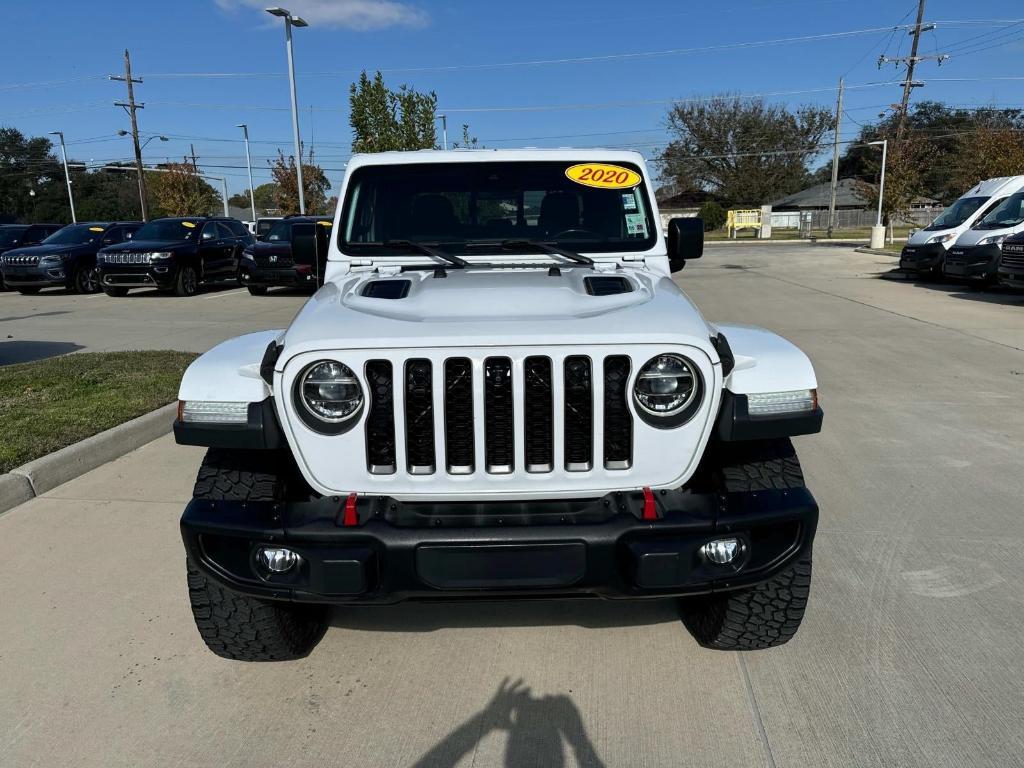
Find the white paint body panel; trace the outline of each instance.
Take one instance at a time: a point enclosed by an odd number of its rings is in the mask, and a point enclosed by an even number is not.
[[[908,245],[923,245],[936,238],[951,234],[955,236],[941,243],[946,250],[958,242],[957,238],[968,232],[981,216],[991,208],[994,199],[1002,199],[1024,188],[1024,176],[1012,176],[989,179],[980,183],[960,197],[984,197],[990,199],[982,205],[965,221],[959,227],[936,230],[928,230],[922,229],[915,232],[908,238]],[[964,245],[968,243],[958,243]]]
[[[270,389],[260,376],[259,368],[268,345],[284,332],[277,330],[248,334],[228,340],[217,345],[201,356],[187,368],[179,388],[179,399],[230,402],[259,402],[271,395]]]
[[[725,387],[735,394],[747,394],[791,391],[817,388],[817,381],[813,367],[808,357],[796,346],[781,336],[761,328],[745,325],[716,324],[717,329],[726,336],[737,363],[725,382]]]

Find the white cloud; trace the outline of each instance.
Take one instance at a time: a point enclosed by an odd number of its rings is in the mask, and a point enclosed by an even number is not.
[[[282,6],[314,25],[340,27],[363,31],[399,26],[410,27],[424,27],[430,20],[426,12],[409,4],[392,0],[282,0]],[[226,10],[235,10],[241,8],[250,8],[262,10],[275,4],[270,0],[215,0],[218,6]]]

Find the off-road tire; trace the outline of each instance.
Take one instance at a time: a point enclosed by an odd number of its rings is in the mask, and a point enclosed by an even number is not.
[[[101,285],[99,281],[99,276],[95,266],[84,265],[77,268],[74,273],[73,277],[72,290],[77,294],[84,295],[95,294],[101,290]],[[90,281],[90,273],[92,273],[92,278]]]
[[[255,286],[251,285],[247,286],[248,292],[253,296],[265,296],[268,292],[268,288],[265,286]]]
[[[308,654],[322,637],[327,621],[327,606],[297,604],[263,600],[239,594],[209,579],[191,563],[187,562],[189,598],[197,629],[211,651],[225,658],[246,661],[274,661],[300,658]],[[211,500],[262,501],[280,500],[284,497],[286,478],[291,473],[280,468],[290,466],[277,451],[228,451],[210,448],[199,470],[193,492],[194,497]]]
[[[196,295],[199,291],[199,276],[194,266],[186,264],[179,268],[174,284],[174,294],[180,297],[188,297]]]
[[[190,604],[199,634],[212,652],[224,658],[242,661],[282,661],[305,657],[317,645],[327,626],[327,606],[270,602],[242,595],[227,589],[212,581],[194,567],[191,562],[187,562],[187,579]]]
[[[40,293],[41,287],[16,287],[17,292],[23,295],[35,295]]]
[[[761,650],[784,644],[794,636],[800,626],[809,598],[813,556],[809,550],[788,567],[767,581],[747,589],[683,600],[680,605],[683,622],[700,645],[709,648],[723,650]],[[778,440],[741,442],[716,447],[713,481],[719,489],[728,492],[797,488],[804,487],[803,475],[791,441],[786,438]]]
[[[104,286],[102,291],[109,297],[116,297],[118,298],[127,296],[129,288],[120,287]]]

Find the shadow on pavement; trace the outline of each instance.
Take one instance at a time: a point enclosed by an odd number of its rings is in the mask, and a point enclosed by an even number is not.
[[[67,310],[61,310],[57,311],[43,312],[25,315],[4,317],[0,318],[0,322],[4,322],[22,320],[33,319],[41,317],[46,317],[62,315],[71,313]]]
[[[70,353],[83,348],[82,345],[69,342],[20,341],[2,341],[0,345],[0,366],[35,361]]]
[[[587,734],[580,713],[570,697],[563,695],[534,697],[521,679],[512,683],[505,677],[492,699],[482,710],[468,719],[432,748],[415,763],[415,768],[453,768],[492,731],[503,730],[508,732],[504,758],[505,768],[559,768],[565,765],[563,741],[569,745],[577,765],[598,768],[604,766]]]
[[[925,276],[911,275],[895,270],[875,274],[876,278],[912,284],[916,288],[924,288],[948,294],[955,298],[993,304],[1024,305],[1024,292],[1011,290],[994,285],[990,286],[979,285],[975,286],[963,283],[951,282],[944,282],[937,278],[929,278]]]
[[[679,614],[675,599],[632,601],[618,601],[580,598],[574,599],[438,602],[408,602],[387,606],[349,606],[336,608],[331,617],[331,627],[384,632],[429,632],[449,628],[487,628],[553,626],[578,626],[586,628],[598,628],[644,626],[679,621]]]

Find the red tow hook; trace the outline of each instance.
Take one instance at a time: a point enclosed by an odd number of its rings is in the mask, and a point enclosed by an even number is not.
[[[658,518],[654,494],[650,487],[643,487],[644,503],[642,517],[643,520],[655,520]]]
[[[356,502],[357,500],[357,493],[350,493],[346,499],[343,512],[342,523],[343,527],[350,527],[357,526],[359,521],[358,518]]]

